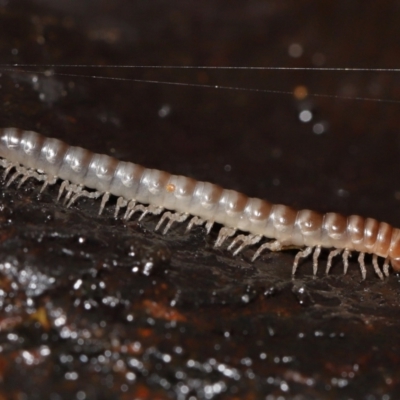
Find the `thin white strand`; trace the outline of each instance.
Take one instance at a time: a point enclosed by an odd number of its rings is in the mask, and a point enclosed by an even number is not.
[[[196,87],[237,91],[243,91],[261,93],[274,94],[289,95],[293,96],[293,91],[274,90],[254,88],[250,88],[233,86],[218,85],[189,83],[166,81],[141,79],[130,78],[112,77],[93,75],[88,75],[52,72],[49,75],[49,71],[35,71],[6,68],[2,68],[0,64],[0,70],[9,72],[13,72],[33,74],[40,74],[48,76],[54,75],[77,78],[110,80],[115,81],[125,81],[140,83],[146,83],[178,86],[191,87]],[[333,95],[329,94],[307,93],[307,97],[311,97],[326,98],[348,100],[367,101],[400,104],[400,100],[380,99],[367,97],[351,96]]]
[[[19,63],[9,64],[0,64],[0,67],[31,67],[54,68],[58,67],[63,68],[112,68],[145,69],[197,69],[220,70],[262,70],[285,71],[325,71],[348,72],[400,72],[400,68],[370,68],[348,67],[286,67],[264,66],[203,66],[199,65],[195,66],[169,65],[109,65],[87,64],[39,64]]]

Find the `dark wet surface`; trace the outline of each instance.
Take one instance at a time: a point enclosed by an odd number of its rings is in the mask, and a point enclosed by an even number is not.
[[[303,262],[295,279],[290,279],[294,251],[265,255],[252,265],[253,248],[234,258],[228,251],[212,249],[217,230],[207,236],[200,226],[185,236],[183,226],[176,226],[166,237],[153,231],[158,218],[135,219],[127,223],[112,218],[112,201],[103,216],[97,217],[99,203],[83,199],[70,209],[56,202],[57,186],[39,195],[39,187],[33,180],[18,190],[15,185],[0,191],[0,399],[359,399],[395,399],[400,397],[399,366],[400,280],[394,273],[382,283],[373,273],[368,259],[368,278],[363,282],[354,256],[347,276],[342,276],[342,264],[337,261],[330,276],[324,276],[322,267],[314,280],[310,260]],[[51,75],[47,75],[4,70],[0,80],[0,125],[30,129],[118,158],[212,182],[259,197],[300,208],[362,214],[400,226],[400,189],[398,176],[400,153],[400,104],[313,97],[300,101],[289,95],[262,94]],[[0,63],[180,65],[398,67],[400,63],[400,4],[395,1],[180,1],[131,2],[127,1],[0,1]],[[399,74],[378,72],[224,71],[136,69],[131,70],[59,68],[55,72],[112,77],[226,85],[288,91],[304,84],[311,93],[399,100]],[[295,43],[302,45],[303,53],[299,58],[288,56],[288,49]],[[298,121],[301,110],[312,110],[313,118],[308,124]]]

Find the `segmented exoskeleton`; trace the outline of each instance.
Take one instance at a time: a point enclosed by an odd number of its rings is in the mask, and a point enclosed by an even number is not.
[[[383,273],[388,276],[390,263],[395,271],[400,271],[400,231],[386,223],[355,215],[345,217],[336,213],[321,214],[310,210],[297,211],[285,205],[275,205],[257,198],[250,198],[239,192],[222,188],[212,183],[197,181],[189,177],[173,175],[163,171],[145,168],[137,164],[121,161],[107,155],[93,153],[80,147],[71,146],[57,139],[44,137],[38,133],[14,128],[0,129],[0,165],[5,168],[5,178],[13,168],[15,170],[6,186],[22,175],[19,186],[31,177],[43,182],[42,192],[49,185],[55,184],[58,179],[62,180],[58,198],[66,191],[66,200],[68,208],[80,197],[84,196],[95,199],[101,197],[100,215],[111,194],[117,197],[115,218],[122,208],[126,208],[123,218],[128,219],[136,212],[142,212],[140,220],[147,214],[162,215],[156,227],[156,231],[165,223],[164,234],[174,222],[183,222],[191,217],[187,227],[187,232],[195,225],[205,224],[208,233],[215,222],[222,225],[214,247],[220,247],[227,238],[234,236],[238,230],[247,233],[236,236],[228,247],[237,254],[247,246],[254,245],[266,238],[272,240],[262,244],[255,253],[252,260],[257,259],[265,249],[277,251],[290,247],[302,248],[295,256],[292,273],[295,274],[300,259],[313,253],[313,272],[317,273],[319,255],[322,247],[331,249],[328,258],[326,272],[330,270],[333,257],[342,254],[345,274],[348,267],[348,257],[352,251],[360,252],[358,259],[364,280],[366,276],[364,253],[373,253],[373,267],[378,276],[384,278],[378,264],[378,257],[384,257]]]

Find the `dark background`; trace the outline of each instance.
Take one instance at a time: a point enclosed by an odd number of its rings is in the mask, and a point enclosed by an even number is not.
[[[228,251],[212,249],[218,230],[207,237],[200,226],[185,236],[183,226],[177,226],[166,236],[152,232],[158,218],[149,216],[143,222],[114,220],[112,201],[103,216],[97,217],[98,203],[83,199],[69,210],[56,201],[58,186],[39,195],[39,187],[33,180],[18,190],[15,184],[0,191],[0,399],[319,399],[394,399],[400,396],[399,368],[399,277],[394,273],[382,283],[374,274],[368,257],[368,278],[362,283],[355,256],[345,277],[339,260],[326,278],[322,266],[314,280],[310,260],[303,262],[294,280],[290,274],[295,251],[266,254],[252,265],[253,248],[234,258]],[[400,226],[400,189],[398,176],[400,153],[399,73],[390,72],[214,70],[2,67],[0,81],[0,125],[31,129],[98,152],[111,154],[118,158],[212,182],[261,198],[295,207],[368,216]],[[305,0],[245,1],[26,1],[0,0],[0,59],[2,64],[182,65],[227,66],[395,68],[400,66],[400,1]],[[292,95],[260,93],[68,76],[62,74],[153,80],[242,87],[291,92],[301,84],[311,93],[333,96],[297,99]],[[314,112],[310,123],[299,122],[299,113],[305,109]],[[300,57],[290,57],[288,49],[298,43],[304,51]],[[368,97],[387,101],[354,101],[343,97]],[[324,133],[315,134],[316,124],[324,125]],[[320,265],[324,265],[328,255],[322,254]]]

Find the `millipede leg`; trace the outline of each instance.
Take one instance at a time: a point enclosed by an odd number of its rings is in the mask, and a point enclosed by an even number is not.
[[[306,247],[306,249],[297,253],[294,260],[292,271],[292,275],[295,275],[298,265],[299,260],[302,258],[304,258],[311,254],[313,247]]]
[[[46,174],[36,172],[35,170],[29,169],[24,172],[23,176],[18,185],[18,189],[19,188],[24,184],[26,180],[30,178],[34,178],[40,182],[41,181],[45,181],[48,179]]]
[[[215,249],[216,247],[220,247],[226,239],[227,238],[233,236],[236,232],[236,230],[237,229],[224,227],[220,229],[217,239],[214,245]]]
[[[269,242],[264,244],[260,246],[253,256],[252,261],[255,261],[265,249],[267,249],[271,251],[280,251],[282,248],[282,244],[278,241],[272,241],[274,242]]]
[[[187,219],[189,215],[188,214],[172,213],[168,211],[162,215],[162,216],[155,229],[156,232],[166,219],[170,219],[169,220],[162,234],[166,234],[174,222],[183,222]]]
[[[57,179],[57,177],[50,177],[46,175],[46,178],[41,189],[40,188],[40,193],[42,193],[48,185],[51,185],[56,183]]]
[[[228,250],[230,250],[234,247],[240,242],[242,242],[242,243],[233,253],[233,255],[237,255],[240,252],[247,246],[249,246],[257,243],[261,240],[262,236],[258,235],[252,235],[250,234],[246,235],[242,234],[242,235],[237,236],[231,243],[228,247]]]
[[[17,170],[11,177],[6,184],[6,187],[10,186],[10,185],[20,174]]]
[[[141,220],[148,212],[148,206],[143,205],[141,204],[137,204],[139,205],[135,205],[132,209],[130,209],[126,219],[128,220],[131,218],[134,213],[139,212],[141,211],[142,213],[141,217],[138,219]],[[129,203],[128,205],[128,207],[127,212],[129,208]]]
[[[27,171],[26,175],[25,173],[24,175],[20,181],[17,186],[17,188],[19,188],[25,183],[28,178],[32,177],[33,176],[28,173],[31,171]]]
[[[328,256],[327,264],[326,269],[326,274],[328,275],[330,270],[332,266],[332,261],[335,256],[339,255],[342,251],[341,249],[337,249],[330,251],[330,252]]]
[[[378,256],[375,254],[373,254],[373,258],[372,259],[373,265],[375,272],[379,277],[382,281],[384,278],[384,277],[379,267],[378,260]]]
[[[386,277],[389,277],[389,271],[390,261],[388,257],[387,257],[384,262],[383,268],[383,272]]]
[[[185,232],[187,233],[191,230],[194,225],[201,225],[206,221],[196,216],[190,220],[188,224]]]
[[[214,225],[214,221],[208,221],[205,226],[206,230],[206,233],[209,234],[211,230],[213,225]]]
[[[20,188],[26,181],[30,176],[29,175],[25,175],[20,181],[17,186],[17,188]]]
[[[119,211],[122,207],[126,207],[128,203],[122,196],[117,199],[116,207],[114,215],[114,218],[117,218]]]
[[[348,259],[351,253],[348,249],[345,249],[342,256],[344,267],[344,275],[346,275],[348,268],[349,264]]]
[[[164,209],[163,207],[151,205],[146,206],[141,204],[135,205],[132,209],[129,205],[132,203],[130,202],[127,209],[128,215],[126,212],[125,215],[127,220],[130,219],[133,214],[139,211],[143,212],[142,213],[138,220],[140,221],[148,214],[152,214],[157,215],[161,213]]]
[[[149,206],[144,206],[144,210],[142,214],[139,218],[138,221],[140,221],[148,214],[158,215],[162,213],[164,209],[164,208],[160,206],[148,205]],[[138,205],[137,207],[139,207]]]
[[[66,180],[61,183],[57,199],[58,202],[62,196],[63,193],[66,187],[67,188],[69,186],[70,182]]]
[[[106,203],[107,203],[108,199],[109,201],[110,194],[109,192],[105,192],[102,198],[102,199],[99,211],[99,215],[101,215]]]
[[[82,192],[84,186],[82,185],[69,184],[67,188],[66,187],[67,193],[64,199],[64,204],[67,204],[67,203],[71,197],[72,193],[76,193],[77,194],[81,192]],[[68,203],[67,207],[68,208],[79,196],[74,196],[73,198],[74,200]]]
[[[317,274],[318,266],[318,258],[321,252],[321,246],[317,246],[314,251],[313,256],[313,275],[315,276]]]
[[[133,199],[128,202],[126,211],[125,212],[123,219],[128,220],[130,216],[131,211],[135,208],[136,202],[137,201]]]
[[[362,276],[362,280],[365,280],[366,278],[366,269],[364,259],[365,253],[360,253],[358,259],[358,260],[360,267]]]
[[[39,193],[41,193],[45,190],[49,183],[49,181],[47,180],[45,180],[41,188]]]
[[[97,191],[93,192],[89,192],[85,190],[81,190],[80,186],[79,188],[78,186],[77,190],[74,195],[68,203],[67,206],[68,209],[79,197],[86,197],[94,199],[96,199],[102,195],[104,193]],[[72,190],[68,193],[72,193],[74,191]],[[80,191],[79,189],[80,187]]]
[[[3,175],[3,177],[4,181],[7,177],[12,168],[17,167],[18,167],[18,164],[10,163],[6,168]]]
[[[17,165],[16,170],[9,180],[6,184],[6,187],[10,186],[13,181],[19,177],[17,176],[24,175],[27,171],[27,169],[23,167]]]

